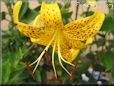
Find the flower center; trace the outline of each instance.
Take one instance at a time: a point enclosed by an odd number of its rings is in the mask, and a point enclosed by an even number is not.
[[[62,61],[72,66],[73,66],[75,65],[67,61],[63,58],[61,53],[61,49],[60,45],[63,40],[62,35],[61,31],[62,33],[61,29],[57,29],[52,38],[48,44],[45,48],[37,59],[32,63],[29,65],[31,66],[36,63],[36,65],[33,71],[33,73],[34,73],[39,64],[39,63],[41,59],[45,53],[47,50],[48,52],[48,49],[51,45],[53,42],[53,46],[52,57],[52,64],[55,76],[57,79],[57,75],[54,62],[54,57],[55,53],[54,55],[55,51],[55,48],[57,48],[58,58],[60,65],[71,77],[71,73],[69,72],[68,71],[64,66],[63,67]]]

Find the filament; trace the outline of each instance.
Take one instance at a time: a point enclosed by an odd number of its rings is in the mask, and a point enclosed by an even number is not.
[[[52,64],[55,76],[57,79],[57,75],[54,63],[54,54],[56,45],[56,41],[55,40],[54,45],[52,53]]]
[[[71,76],[71,75],[68,71],[63,65],[61,61],[61,57],[60,50],[60,45],[59,34],[58,37],[58,56],[59,62],[62,68]]]
[[[47,46],[45,48],[40,55],[34,62],[30,64],[30,66],[36,63],[37,61],[37,63],[33,71],[33,73],[34,73],[39,64],[40,61],[42,57],[45,53],[45,50],[46,52],[53,41],[55,37],[56,33],[54,35]]]

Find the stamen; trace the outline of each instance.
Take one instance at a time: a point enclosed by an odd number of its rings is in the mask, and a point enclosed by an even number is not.
[[[55,37],[56,33],[54,35],[47,46],[45,48],[40,55],[36,60],[35,62],[34,60],[34,62],[30,64],[30,66],[36,63],[37,61],[37,63],[33,71],[33,73],[34,73],[39,64],[39,63],[41,59],[45,53],[45,50],[46,52],[53,41]]]
[[[26,68],[33,79],[35,80],[35,77],[33,75],[32,70],[28,63],[26,63]]]
[[[55,76],[57,79],[57,75],[54,63],[54,54],[56,45],[56,41],[55,41],[52,53],[52,64],[54,71]]]
[[[70,80],[72,80],[73,79],[72,72],[70,73],[71,75],[70,76]]]
[[[76,66],[75,64],[72,70],[73,73],[76,72]]]
[[[73,74],[76,70],[76,65],[74,65],[72,71],[70,72],[71,76],[70,74],[70,80],[74,79],[73,78]]]
[[[60,56],[62,60],[63,61],[68,64],[72,66],[76,66],[75,65],[65,60],[62,56],[60,52],[59,51],[60,55]]]
[[[47,62],[50,62],[51,60],[51,58],[49,54],[48,55],[48,51],[45,51],[45,57]]]
[[[62,68],[71,76],[71,75],[68,71],[63,65],[61,61],[60,55],[58,53],[59,62]]]
[[[59,62],[62,68],[71,76],[71,75],[68,71],[63,65],[61,61],[60,48],[60,43],[59,34],[58,36],[58,56]]]

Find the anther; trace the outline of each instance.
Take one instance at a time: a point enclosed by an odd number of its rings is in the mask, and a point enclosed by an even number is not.
[[[72,71],[73,73],[76,72],[76,65],[74,65]]]
[[[51,60],[51,58],[48,52],[49,51],[45,51],[45,57],[47,62],[50,62]]]
[[[28,63],[26,63],[26,68],[28,71],[31,77],[35,80],[35,76],[34,78],[32,70]]]
[[[70,80],[73,80],[72,71],[70,74]]]

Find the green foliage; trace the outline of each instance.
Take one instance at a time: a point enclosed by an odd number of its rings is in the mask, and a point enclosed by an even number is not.
[[[22,22],[26,23],[30,23],[34,18],[35,20],[35,18],[39,13],[38,12],[34,10],[28,9],[22,20]]]
[[[70,0],[63,0],[63,2],[62,3],[58,3],[59,6],[61,10],[62,17],[64,24],[67,24],[68,23],[70,18],[71,18],[72,14],[71,10],[70,12],[69,9],[71,5],[70,4]]]
[[[27,11],[28,9],[29,3],[27,2],[23,2],[22,5],[20,12],[19,16],[20,14],[20,18],[22,18]]]
[[[105,19],[105,20],[101,29],[102,31],[106,31],[109,32],[113,30],[114,30],[114,26],[113,21],[114,23],[114,18],[111,18],[113,17],[109,14],[104,15],[106,16]]]
[[[45,0],[47,4],[48,3],[51,3],[51,0]],[[42,1],[43,0],[37,0],[39,4],[40,3],[41,5]]]
[[[108,50],[109,51],[105,51],[99,52],[98,57],[103,64],[106,68],[106,70],[110,71],[112,68],[114,64],[114,53],[112,51]]]
[[[112,71],[112,77],[114,81],[114,65],[113,65],[112,69],[111,73]]]
[[[6,12],[1,12],[0,15],[0,20],[1,22],[4,18],[5,20],[6,14]]]

